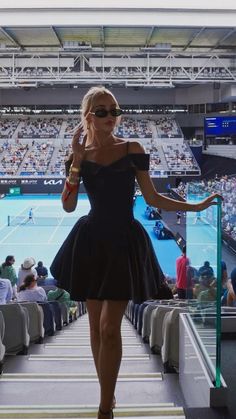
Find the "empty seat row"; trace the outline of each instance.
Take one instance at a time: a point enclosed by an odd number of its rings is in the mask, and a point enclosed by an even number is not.
[[[132,323],[142,337],[143,341],[149,345],[152,352],[161,356],[165,372],[174,372],[178,371],[179,365],[179,321],[181,313],[189,313],[201,323],[201,329],[206,327],[210,330],[212,327],[215,331],[216,325],[216,310],[214,306],[202,307],[200,308],[196,305],[189,306],[187,300],[150,300],[140,304],[135,304],[130,301],[127,307],[126,316]],[[222,335],[231,334],[236,335],[236,308],[230,307],[222,307],[221,316],[221,325]]]
[[[70,312],[70,310],[65,303],[61,303],[57,301],[52,301],[48,302],[32,302],[12,303],[0,305],[0,371],[1,373],[5,354],[27,354],[30,343],[42,343],[45,335],[52,336],[56,330],[60,331],[64,325],[68,325],[70,321],[74,320],[86,313],[86,308],[84,303],[78,303],[77,306],[73,307],[73,312]]]
[[[127,316],[142,337],[144,342],[149,344],[151,351],[156,354],[160,354],[161,356],[165,373],[173,370],[177,371],[179,364],[179,314],[183,312],[188,312],[188,308],[185,301],[177,300],[151,300],[145,302],[140,305],[129,302],[126,313]]]

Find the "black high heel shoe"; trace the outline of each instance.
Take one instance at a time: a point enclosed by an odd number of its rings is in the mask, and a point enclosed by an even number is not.
[[[113,413],[113,409],[111,409],[108,411],[103,411],[99,406],[98,415],[98,419],[100,414],[100,416],[104,416],[104,419],[113,419],[114,417]],[[102,419],[101,417],[100,419]]]

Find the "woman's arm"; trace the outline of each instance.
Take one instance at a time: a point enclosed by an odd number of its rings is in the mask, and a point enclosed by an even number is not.
[[[136,174],[136,178],[139,185],[142,193],[147,204],[154,207],[163,209],[169,211],[174,211],[178,210],[185,211],[201,211],[207,208],[213,204],[214,199],[221,196],[218,194],[213,194],[203,200],[199,202],[194,204],[181,201],[166,197],[157,192],[151,179],[148,171],[144,171],[138,170]],[[132,153],[144,153],[143,147],[139,143],[133,142],[135,143],[130,143],[130,149]]]
[[[87,135],[84,136],[82,144],[79,142],[81,134],[84,132],[81,124],[79,126],[74,135],[72,141],[72,152],[73,150],[72,158],[72,162],[69,171],[69,175],[66,179],[62,193],[61,197],[63,208],[66,212],[73,212],[76,207],[78,198],[79,186],[80,167],[85,151],[85,146],[87,138]]]
[[[79,188],[79,172],[74,172],[75,175],[73,177],[69,175],[66,179],[63,190],[61,195],[61,199],[63,208],[66,212],[73,212],[75,209],[77,204]],[[76,169],[79,170],[81,162],[80,158],[73,154],[73,158],[72,161],[71,166]],[[71,180],[74,183],[70,183]]]

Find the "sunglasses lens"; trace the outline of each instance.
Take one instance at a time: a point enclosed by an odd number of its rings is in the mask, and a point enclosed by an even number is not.
[[[104,118],[108,116],[109,114],[114,117],[117,117],[121,115],[122,114],[122,110],[118,108],[114,109],[110,109],[112,110],[108,111],[105,109],[99,109],[94,112],[95,116],[99,118]]]
[[[117,117],[121,115],[122,114],[122,110],[118,108],[116,109],[112,109],[110,112],[111,115],[115,117]]]
[[[100,110],[96,110],[94,114],[95,114],[96,117],[103,118],[107,116],[108,114],[108,112],[104,109],[98,109]]]

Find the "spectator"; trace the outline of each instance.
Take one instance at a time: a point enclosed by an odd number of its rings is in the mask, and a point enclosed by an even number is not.
[[[5,279],[9,279],[11,283],[12,287],[13,287],[16,285],[17,281],[17,277],[16,272],[13,266],[14,262],[15,264],[15,260],[14,256],[10,255],[6,257],[5,261],[0,267],[0,277]]]
[[[236,307],[236,268],[234,268],[231,273],[230,277],[231,279],[231,284],[229,281],[228,287],[227,302],[227,306],[231,306]]]
[[[46,279],[48,275],[48,271],[46,267],[44,266],[42,261],[39,261],[37,267],[35,268],[37,272],[38,278],[41,279]]]
[[[47,297],[48,301],[57,301],[65,303],[69,310],[69,313],[71,320],[77,310],[77,304],[75,301],[71,300],[69,292],[61,288],[57,287],[53,290],[49,290]]]
[[[0,267],[0,278],[7,279],[9,279],[11,283],[13,291],[13,297],[16,297],[17,285],[17,275],[14,267],[13,266],[14,262],[15,264],[15,259],[13,255],[8,255],[5,260],[5,261]]]
[[[203,266],[199,268],[198,273],[198,275],[202,277],[206,277],[209,278],[214,277],[214,273],[213,269],[210,265],[209,261],[205,261]]]
[[[47,298],[45,290],[41,287],[38,287],[37,284],[35,275],[31,274],[28,274],[24,279],[24,283],[20,286],[19,291],[17,295],[17,299],[19,302],[22,301],[31,301],[35,302],[42,301],[47,301]]]
[[[182,253],[182,254],[176,261],[176,286],[177,290],[178,298],[183,299],[189,298],[193,298],[193,276],[192,270],[189,265],[189,260],[186,255],[186,246],[183,246]]]
[[[25,277],[31,274],[35,276],[36,279],[37,277],[37,272],[35,268],[32,267],[36,264],[34,263],[36,263],[34,258],[33,257],[29,257],[27,258],[26,258],[21,266],[18,273],[17,288],[19,291],[20,286],[23,284]]]
[[[200,291],[200,292],[198,295],[198,302],[199,302],[201,306],[207,305],[210,302],[215,302],[216,300],[217,294],[216,282],[213,277],[213,281],[209,280],[211,279],[209,278],[205,280],[205,290]]]
[[[0,304],[5,304],[11,301],[13,297],[13,291],[11,283],[9,279],[0,278]]]

